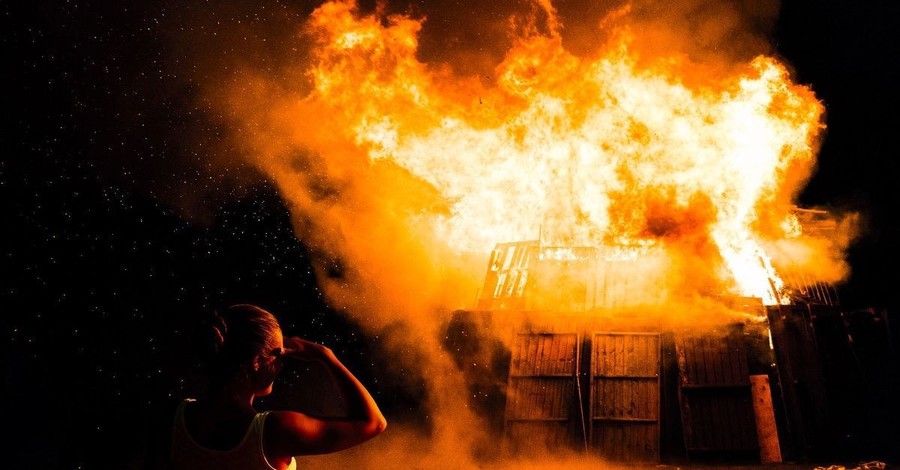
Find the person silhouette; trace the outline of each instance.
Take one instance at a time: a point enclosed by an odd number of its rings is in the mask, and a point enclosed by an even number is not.
[[[296,456],[336,452],[362,443],[383,432],[387,424],[375,401],[366,389],[327,347],[296,337],[284,338],[275,315],[255,305],[237,304],[218,312],[205,330],[208,355],[206,370],[209,381],[208,395],[203,399],[186,398],[177,403],[170,445],[171,467],[176,470],[205,468],[249,470],[253,469],[280,470],[297,468]],[[274,382],[286,360],[318,361],[330,372],[347,409],[347,418],[323,419],[288,410],[258,411],[254,408],[254,398],[271,394]]]

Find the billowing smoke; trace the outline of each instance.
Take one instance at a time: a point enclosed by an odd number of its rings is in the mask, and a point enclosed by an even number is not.
[[[195,78],[206,106],[227,131],[223,143],[275,184],[291,212],[297,237],[311,250],[319,284],[331,305],[356,319],[369,334],[385,337],[390,364],[419,372],[426,383],[429,431],[393,423],[388,433],[371,443],[340,455],[319,457],[321,465],[381,468],[396,465],[460,468],[479,465],[498,440],[468,402],[468,383],[442,344],[451,311],[472,307],[479,292],[493,243],[538,239],[550,244],[613,247],[646,259],[631,269],[645,283],[619,295],[637,299],[633,305],[667,303],[674,322],[715,323],[713,293],[778,295],[780,287],[769,283],[778,262],[835,281],[847,275],[842,253],[851,239],[852,225],[838,227],[843,239],[799,233],[790,205],[814,169],[824,109],[809,89],[792,83],[789,70],[773,56],[768,37],[778,9],[777,2],[717,1],[552,2],[544,0],[477,3],[461,9],[456,2],[321,2],[302,11],[280,10],[266,12],[280,21],[247,24],[226,33],[220,45],[230,52],[207,61],[199,48]],[[218,20],[207,14],[196,26],[205,27]]]

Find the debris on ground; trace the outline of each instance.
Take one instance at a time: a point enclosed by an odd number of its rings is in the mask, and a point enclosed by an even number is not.
[[[848,468],[847,466],[842,465],[818,466],[813,469],[816,470],[885,470],[887,467],[886,463],[878,461],[871,461],[869,462],[861,463],[857,466]]]

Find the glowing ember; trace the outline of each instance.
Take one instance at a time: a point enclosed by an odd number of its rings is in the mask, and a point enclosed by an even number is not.
[[[553,8],[543,2],[549,33],[530,32],[519,39],[496,70],[496,81],[489,85],[429,67],[415,59],[420,21],[403,16],[359,17],[350,3],[326,3],[314,13],[308,29],[317,42],[311,74],[315,89],[301,103],[302,112],[322,117],[318,123],[306,123],[363,149],[372,162],[390,162],[431,185],[447,202],[446,212],[417,214],[416,223],[428,225],[443,237],[443,243],[460,252],[489,252],[497,242],[540,239],[549,245],[606,247],[611,252],[629,253],[621,247],[658,247],[674,260],[695,259],[732,294],[759,297],[770,304],[779,302],[782,285],[764,248],[767,242],[797,234],[798,226],[790,214],[790,200],[806,180],[813,165],[823,108],[809,89],[793,84],[785,67],[772,57],[759,56],[732,76],[712,83],[678,77],[686,69],[677,57],[644,64],[624,29],[613,43],[591,57],[577,57],[563,49]],[[671,269],[686,277],[683,261],[671,261]],[[318,149],[327,159],[335,151],[320,145]]]

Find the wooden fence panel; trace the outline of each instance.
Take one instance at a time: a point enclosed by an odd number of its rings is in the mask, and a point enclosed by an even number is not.
[[[696,336],[677,335],[675,343],[679,369],[679,395],[685,444],[689,458],[704,453],[710,454],[745,453],[759,450],[753,411],[747,356],[740,327],[735,330]]]
[[[592,448],[605,458],[627,461],[657,461],[659,457],[659,433],[660,393],[659,389],[660,347],[659,335],[654,333],[594,333],[592,340],[590,409],[591,413],[590,440]]]
[[[517,335],[512,351],[505,416],[506,443],[513,452],[550,450],[561,446],[568,447],[576,442],[574,430],[578,429],[580,406],[576,397],[579,357],[580,353],[578,335],[574,333],[523,333]]]

